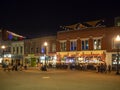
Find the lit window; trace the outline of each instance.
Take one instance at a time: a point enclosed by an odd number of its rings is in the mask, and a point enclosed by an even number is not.
[[[41,53],[45,53],[45,48],[43,46],[41,49]]]
[[[66,42],[60,42],[60,51],[66,51]]]
[[[94,40],[93,44],[94,42],[93,46],[94,44],[94,49],[96,50],[100,50],[101,48],[101,39],[94,39]]]
[[[120,26],[120,22],[119,23],[118,21],[117,26]]]

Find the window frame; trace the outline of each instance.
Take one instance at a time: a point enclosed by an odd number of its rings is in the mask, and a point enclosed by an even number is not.
[[[101,50],[102,48],[102,37],[95,37],[97,38],[93,38],[93,50]],[[94,40],[96,40],[96,44],[95,46]],[[97,41],[100,40],[100,43]],[[95,47],[96,45],[96,49]]]
[[[66,40],[62,40],[61,42],[60,40],[60,51],[66,51],[67,41]],[[62,48],[61,46],[62,44]]]
[[[81,50],[89,50],[89,38],[83,38],[85,39],[81,39]],[[82,43],[83,41],[84,43],[83,44],[85,45],[82,45]],[[86,42],[87,40],[87,44]],[[87,48],[86,49],[86,47],[87,47]]]
[[[75,38],[74,40],[70,40],[70,51],[76,51],[77,49],[77,40]],[[73,48],[71,45],[72,41],[73,43]]]

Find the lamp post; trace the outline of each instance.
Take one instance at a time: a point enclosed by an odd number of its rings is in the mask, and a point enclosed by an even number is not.
[[[6,48],[5,45],[2,45],[1,47],[3,50],[3,62],[4,60],[4,49]]]
[[[118,35],[117,34],[116,41],[117,53],[117,62],[116,73],[117,75],[120,74],[119,71],[119,54],[120,42],[120,36]]]
[[[45,67],[44,68],[46,72],[47,70],[46,60],[47,50],[47,44],[48,46],[47,42],[44,42],[45,50]]]

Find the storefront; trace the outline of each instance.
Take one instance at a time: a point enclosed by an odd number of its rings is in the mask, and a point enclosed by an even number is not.
[[[39,60],[39,58],[33,54],[27,54],[29,55],[25,57],[24,64],[28,66],[35,67],[37,63]]]
[[[40,63],[45,64],[45,56],[40,56],[39,61]],[[47,63],[47,60],[46,61]]]
[[[117,54],[112,54],[112,66],[113,70],[115,70],[117,66]],[[118,64],[120,68],[120,56],[119,58],[119,63]]]
[[[40,56],[40,60],[39,58],[40,61],[38,61],[44,65],[45,63],[45,59],[47,64],[47,65],[51,65],[50,64],[54,66],[56,65],[57,61],[57,56],[55,55],[47,56],[43,55],[45,56]]]
[[[3,60],[6,61],[7,60],[10,64],[12,61],[12,55],[10,54],[4,54],[4,56],[2,55],[0,55],[0,62],[1,64]]]
[[[61,59],[61,63],[67,63],[65,64],[72,63],[76,63],[76,57],[63,56]]]
[[[15,63],[18,65],[23,65],[23,55],[19,55],[16,54],[12,55],[12,59],[11,62],[12,64]]]
[[[91,63],[95,64],[100,63],[104,63],[105,62],[106,54],[105,56],[105,51],[101,50],[98,50],[94,51],[83,51],[69,52],[60,52],[56,53],[60,56],[57,57],[61,60],[61,63],[84,63],[93,64]]]

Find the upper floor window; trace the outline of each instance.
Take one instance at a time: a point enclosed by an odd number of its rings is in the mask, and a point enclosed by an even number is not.
[[[93,43],[94,47],[94,50],[100,50],[101,48],[101,39],[94,39]]]
[[[16,47],[16,52],[18,55],[19,51],[19,47]]]
[[[71,42],[70,40],[70,50],[73,51],[77,49],[77,41],[76,40],[72,40]]]
[[[36,53],[39,53],[39,48],[36,48]]]
[[[45,46],[47,47],[43,46],[41,48],[41,53],[46,54],[48,54],[50,51],[50,46]]]
[[[8,47],[8,52],[11,52],[11,47]]]
[[[117,26],[120,26],[120,20],[117,24]]]
[[[54,42],[52,45],[52,52],[56,52],[56,44]]]
[[[13,55],[15,52],[15,47],[13,47]]]
[[[118,34],[117,37],[113,38],[112,39],[112,49],[115,49],[120,48],[120,36]]]
[[[60,51],[66,51],[66,41],[62,41],[64,42],[60,42]]]
[[[115,26],[120,26],[120,17],[115,17]]]
[[[20,51],[21,55],[23,51],[23,47],[21,46],[20,46]]]
[[[88,40],[82,40],[81,42],[82,50],[88,50],[89,49],[89,45]]]
[[[26,45],[25,48],[24,52],[25,51],[24,53],[27,53],[25,54],[29,53],[30,50],[29,49]]]
[[[45,53],[45,48],[43,47],[41,47],[41,53]]]
[[[31,53],[33,53],[33,48],[31,48]]]

